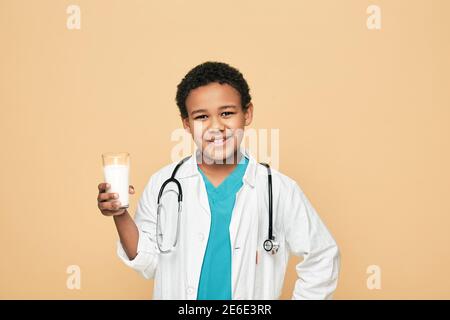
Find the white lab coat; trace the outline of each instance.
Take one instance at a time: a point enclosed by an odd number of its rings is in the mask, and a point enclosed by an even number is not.
[[[233,299],[278,299],[281,293],[289,254],[305,257],[295,268],[298,276],[291,299],[330,299],[336,288],[340,263],[340,256],[336,242],[321,220],[301,189],[295,181],[272,168],[274,234],[280,245],[278,253],[272,256],[263,249],[263,243],[268,237],[268,188],[267,169],[256,161],[246,149],[240,149],[250,159],[243,180],[243,185],[236,195],[236,199],[229,228],[231,243],[232,269],[231,274]],[[190,157],[179,169],[176,175],[183,189],[183,207],[181,216],[179,238],[175,251],[168,254],[159,253],[155,238],[157,197],[162,183],[170,177],[177,162],[169,164],[152,175],[139,201],[135,217],[135,221],[139,231],[138,254],[133,260],[129,260],[119,240],[117,244],[117,254],[126,265],[134,269],[147,279],[154,278],[153,299],[196,299],[199,280],[210,228],[210,211],[206,188],[196,164],[195,157]],[[176,217],[177,206],[176,185],[170,182],[163,193],[162,200],[167,216]],[[165,238],[175,234],[176,219],[170,222],[162,221]]]

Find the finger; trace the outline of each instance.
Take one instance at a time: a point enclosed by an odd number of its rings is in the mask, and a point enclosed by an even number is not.
[[[107,183],[100,183],[98,186],[98,190],[101,192],[103,192],[107,190],[108,187],[109,189],[110,185]]]
[[[108,203],[110,207],[109,210],[119,210],[121,205],[120,201],[114,201],[110,202],[105,202]]]
[[[120,196],[116,193],[99,193],[97,200],[100,202],[112,200],[120,198],[118,197]]]
[[[118,211],[111,214],[109,215],[112,216],[116,216],[121,215],[125,213],[125,209]]]
[[[99,202],[98,205],[99,209],[103,211],[103,210],[116,211],[120,209],[120,201],[106,201],[104,202]]]
[[[131,184],[129,187],[129,192],[130,194],[134,194],[135,192],[134,188]]]
[[[102,213],[104,216],[115,216],[123,214],[125,211],[125,209],[121,209],[119,210],[103,210]]]

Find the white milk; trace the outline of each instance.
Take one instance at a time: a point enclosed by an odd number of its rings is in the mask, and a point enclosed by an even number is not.
[[[104,171],[105,182],[109,183],[111,187],[107,191],[107,193],[119,193],[119,199],[114,199],[121,202],[121,207],[129,207],[129,165],[107,165],[103,167]]]

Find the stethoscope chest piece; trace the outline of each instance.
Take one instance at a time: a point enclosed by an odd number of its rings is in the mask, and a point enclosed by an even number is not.
[[[264,241],[263,246],[266,252],[270,253],[273,255],[277,253],[279,248],[279,243],[274,239],[268,239]]]

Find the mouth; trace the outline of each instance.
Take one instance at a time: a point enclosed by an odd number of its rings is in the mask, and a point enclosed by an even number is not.
[[[222,146],[227,143],[227,141],[231,138],[229,137],[223,137],[221,138],[216,138],[211,140],[207,140],[208,145],[209,144],[213,144],[215,146]]]

